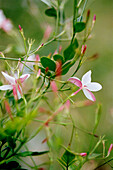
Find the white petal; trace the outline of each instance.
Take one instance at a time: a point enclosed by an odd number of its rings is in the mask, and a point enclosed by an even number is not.
[[[17,93],[18,99],[21,99],[22,97],[19,91],[17,89]]]
[[[86,89],[82,89],[84,93],[84,94],[88,99],[92,101],[96,101],[96,99],[92,92],[90,92],[90,91]]]
[[[0,90],[12,90],[13,88],[13,86],[11,85],[2,85],[4,86],[0,86]]]
[[[89,71],[83,75],[82,80],[82,84],[85,85],[89,84],[91,81],[91,70]]]
[[[98,83],[94,82],[90,82],[92,83],[87,84],[87,89],[89,89],[91,91],[98,91],[102,89],[102,86]]]
[[[25,78],[25,76],[27,80],[30,76],[30,74],[22,74],[24,75],[20,76],[20,78]]]
[[[2,72],[3,75],[10,84],[15,84],[15,78],[11,76],[10,76],[4,72]]]

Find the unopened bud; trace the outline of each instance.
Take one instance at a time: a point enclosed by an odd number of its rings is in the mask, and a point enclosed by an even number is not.
[[[93,20],[94,23],[96,20],[96,15],[94,15]]]
[[[84,56],[87,46],[88,45],[83,46],[85,45],[82,46],[81,54],[83,54]]]
[[[22,28],[19,24],[19,30],[22,31]]]
[[[37,74],[37,78],[39,78],[41,74],[41,69],[39,69]]]
[[[113,147],[113,144],[111,144],[108,150],[108,152],[107,156],[109,156],[111,151],[112,151]]]
[[[50,67],[46,67],[45,72],[46,74],[48,72],[49,68]]]
[[[45,41],[49,39],[47,38],[49,38],[52,31],[52,30],[51,26],[48,25],[44,34],[44,37],[43,37]]]
[[[93,29],[96,19],[96,15],[94,15],[92,23],[92,27]]]
[[[86,24],[88,22],[90,15],[90,10],[88,10],[87,13],[86,20]]]
[[[84,157],[87,156],[87,153],[80,153],[80,156]]]

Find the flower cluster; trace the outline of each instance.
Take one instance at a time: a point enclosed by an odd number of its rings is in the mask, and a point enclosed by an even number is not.
[[[15,78],[9,75],[4,72],[2,72],[3,75],[9,83],[9,85],[4,85],[0,86],[0,90],[13,90],[13,93],[15,100],[20,99],[22,96],[22,83],[31,76],[29,75],[31,74],[24,74],[18,78]]]

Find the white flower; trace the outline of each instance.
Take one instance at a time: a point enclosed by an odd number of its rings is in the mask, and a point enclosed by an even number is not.
[[[102,88],[102,87],[99,83],[93,82],[91,82],[91,70],[89,71],[85,74],[83,75],[82,80],[81,82],[77,77],[72,77],[67,80],[69,81],[79,87],[80,87],[80,89],[73,93],[72,96],[76,94],[81,90],[83,90],[83,91],[85,95],[89,100],[96,101],[96,99],[92,92],[91,91],[95,92],[101,90]]]
[[[23,82],[30,77],[30,74],[24,74],[21,76],[19,77],[21,78],[17,78],[17,79],[11,76],[10,76],[4,72],[2,72],[3,75],[9,83],[11,85],[4,85],[0,86],[0,90],[13,90],[13,93],[15,100],[20,99],[22,96],[22,88],[21,87]]]
[[[13,27],[11,21],[5,17],[4,12],[3,14],[3,10],[0,10],[0,28],[4,30],[5,32],[9,32],[12,28]]]

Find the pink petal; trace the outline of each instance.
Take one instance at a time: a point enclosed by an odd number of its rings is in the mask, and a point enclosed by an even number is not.
[[[87,84],[87,89],[91,91],[98,91],[102,89],[102,86],[98,83],[94,82],[90,82],[92,83]]]
[[[43,37],[45,41],[49,39],[47,38],[49,38],[52,31],[52,27],[48,25],[45,31],[44,36],[45,37]]]
[[[51,87],[53,92],[57,93],[58,89],[56,84],[55,81],[51,81]]]
[[[37,78],[39,78],[41,74],[41,69],[39,69],[37,74]]]
[[[79,87],[82,87],[82,83],[79,79],[79,78],[75,77],[72,77],[67,80]]]
[[[92,92],[91,92],[87,89],[83,88],[82,91],[83,89],[84,94],[88,99],[92,101],[96,101],[96,99]]]
[[[10,76],[4,72],[2,72],[3,75],[10,84],[15,84],[15,78],[11,76]]]
[[[83,75],[82,80],[82,84],[85,85],[89,84],[91,81],[91,70],[89,71]]]
[[[40,58],[38,54],[37,54],[35,58],[36,58],[36,61],[40,61]]]
[[[21,95],[22,95],[22,91],[20,85],[18,83],[17,88],[18,90]]]
[[[31,74],[22,74],[24,75],[20,76],[20,78],[16,80],[20,80],[21,84],[22,83],[31,76],[29,75]]]
[[[13,86],[11,85],[2,85],[4,86],[0,86],[0,90],[12,90],[13,88]]]
[[[16,87],[17,86],[13,85],[13,94],[16,101],[17,99],[17,92]]]
[[[67,110],[68,111],[69,111],[70,105],[70,100],[67,100],[65,104],[65,106]]]

